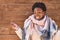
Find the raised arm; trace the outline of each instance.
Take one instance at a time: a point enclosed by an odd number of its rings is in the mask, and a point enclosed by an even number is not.
[[[18,37],[22,40],[22,31],[23,33],[22,29],[15,23],[13,22],[9,23],[11,24],[11,29],[12,27],[13,31],[14,29]]]

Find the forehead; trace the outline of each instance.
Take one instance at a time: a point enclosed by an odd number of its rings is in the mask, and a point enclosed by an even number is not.
[[[33,10],[40,11],[44,11],[42,9],[37,7],[38,8],[36,8]]]

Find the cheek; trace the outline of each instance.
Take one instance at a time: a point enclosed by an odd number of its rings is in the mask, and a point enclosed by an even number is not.
[[[34,14],[36,17],[41,17],[45,15],[42,11],[42,13],[37,11],[35,11]]]
[[[44,16],[44,14],[39,14],[39,16]]]
[[[39,16],[40,17],[44,16],[44,14],[34,14],[35,16]]]

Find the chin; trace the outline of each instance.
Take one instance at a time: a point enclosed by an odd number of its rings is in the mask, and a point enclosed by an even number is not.
[[[37,20],[39,20],[43,19],[43,17],[36,17]]]
[[[40,20],[42,18],[37,18],[35,19]]]
[[[36,18],[34,19],[40,20],[44,18],[44,16],[39,16],[41,17],[37,16],[33,16]]]

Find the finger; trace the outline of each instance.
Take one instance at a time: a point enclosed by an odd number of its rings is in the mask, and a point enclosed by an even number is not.
[[[11,25],[15,25],[13,26],[17,27],[17,24],[13,23],[15,22],[11,22]]]

